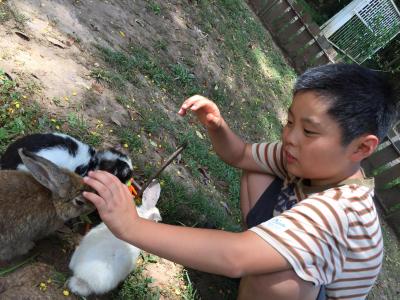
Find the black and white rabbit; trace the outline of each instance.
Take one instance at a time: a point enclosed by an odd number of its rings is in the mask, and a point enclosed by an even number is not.
[[[95,155],[95,166],[92,170],[103,170],[113,174],[114,175],[119,178],[121,182],[125,183],[132,177],[133,173],[133,167],[130,158],[126,155],[110,147],[109,149],[97,151]]]
[[[91,294],[103,294],[108,292],[117,287],[119,283],[127,277],[135,268],[137,259],[140,253],[140,249],[130,244],[115,237],[104,223],[100,223],[86,234],[73,254],[69,266],[74,275],[68,280],[68,287],[72,292],[81,296],[87,296]],[[137,211],[139,216],[150,220],[161,221],[161,215],[156,205],[160,194],[161,188],[159,182],[153,181],[143,193],[142,200],[142,205],[137,207]]]
[[[97,151],[92,147],[68,135],[56,132],[54,133],[41,133],[28,135],[18,139],[10,145],[0,159],[0,168],[5,170],[10,169],[27,171],[18,153],[18,148],[23,148],[31,152],[52,162],[58,166],[65,168],[82,176],[87,175],[88,171],[100,169],[111,173],[119,178],[124,183],[128,181],[132,176],[132,164],[130,158],[126,155],[114,149],[110,149]]]

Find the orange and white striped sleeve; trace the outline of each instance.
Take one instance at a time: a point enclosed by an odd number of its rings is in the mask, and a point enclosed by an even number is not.
[[[321,196],[303,200],[291,209],[284,212],[280,215],[250,229],[257,234],[272,246],[282,255],[286,258],[291,265],[298,276],[304,280],[312,282],[317,285],[328,284],[342,271],[344,263],[346,250],[346,233],[348,229],[348,221],[344,209],[332,201],[332,198]]]
[[[256,143],[252,145],[252,154],[254,159],[259,166],[267,173],[278,177],[282,179],[286,178],[288,176],[284,160],[282,142],[273,142],[271,143]]]

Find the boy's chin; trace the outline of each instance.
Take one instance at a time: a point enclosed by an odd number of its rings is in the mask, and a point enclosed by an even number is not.
[[[296,177],[303,178],[304,178],[303,171],[302,173],[300,169],[293,164],[288,164],[287,167],[288,172],[292,175]]]

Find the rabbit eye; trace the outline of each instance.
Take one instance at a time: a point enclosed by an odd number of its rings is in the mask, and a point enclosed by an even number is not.
[[[73,202],[73,203],[78,206],[82,206],[86,203],[83,201],[78,199],[74,199]]]

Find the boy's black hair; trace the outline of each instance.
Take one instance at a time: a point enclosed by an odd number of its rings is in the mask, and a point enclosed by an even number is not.
[[[328,114],[337,122],[342,131],[342,145],[346,146],[354,139],[364,134],[375,134],[381,141],[385,136],[396,116],[396,103],[393,89],[386,76],[379,72],[354,64],[329,64],[309,69],[299,76],[294,87],[293,94],[303,91],[312,91],[317,93],[323,101],[328,101],[329,105]]]

